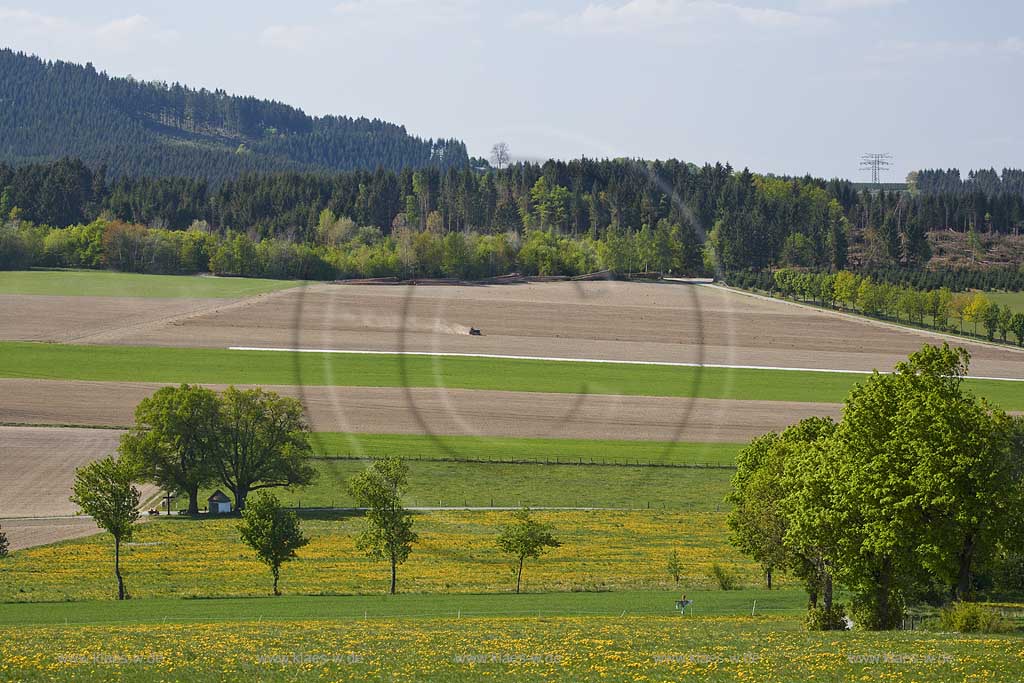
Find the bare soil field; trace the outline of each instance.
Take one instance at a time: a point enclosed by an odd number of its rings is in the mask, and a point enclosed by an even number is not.
[[[19,341],[39,341],[72,343],[85,341],[96,335],[155,322],[210,309],[219,304],[223,305],[224,300],[196,299],[152,299],[125,297],[94,297],[15,295],[0,294],[0,310],[4,311],[0,323],[0,339]]]
[[[0,340],[17,341],[40,341],[64,343],[119,343],[122,339],[137,335],[143,335],[155,329],[171,333],[192,317],[222,315],[234,309],[245,309],[251,306],[262,304],[281,293],[271,292],[238,299],[194,298],[96,297],[72,296],[19,295],[0,294],[0,309],[5,313],[0,322]]]
[[[87,517],[67,517],[63,518],[30,518],[6,520],[0,520],[4,531],[8,537],[11,551],[53,543],[92,535],[100,531],[91,518]]]
[[[674,283],[630,283],[596,281],[477,286],[314,285],[263,296],[204,312],[200,311],[133,326],[121,326],[83,340],[98,343],[212,347],[251,346],[466,353],[725,364],[855,370],[888,369],[924,343],[938,340],[935,335],[749,296],[715,287]],[[971,351],[973,375],[1024,378],[1024,352],[956,340]],[[482,336],[469,336],[470,326],[482,329]]]
[[[39,428],[29,427],[0,427],[0,523],[14,549],[87,535],[97,531],[90,518],[74,518],[77,508],[69,500],[75,469],[115,450],[120,436],[117,430]],[[141,488],[144,499],[155,494],[154,486],[146,486]]]
[[[422,388],[418,389],[360,387],[309,387],[279,386],[267,388],[302,399],[313,430],[352,432],[628,440],[742,442],[770,430],[779,430],[804,417],[818,415],[840,416],[839,404],[595,395],[553,394]],[[136,404],[159,388],[159,384],[0,379],[0,422],[28,424],[60,424],[120,426],[131,425]]]
[[[116,450],[120,434],[117,430],[36,428],[28,427],[0,427],[0,462],[3,468],[3,475],[0,479],[0,518],[74,515],[78,509],[68,499],[75,469]]]

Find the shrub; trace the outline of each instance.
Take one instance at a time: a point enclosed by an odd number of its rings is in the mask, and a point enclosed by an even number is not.
[[[999,633],[1012,630],[1012,624],[993,610],[977,603],[963,602],[955,602],[940,611],[939,624],[942,630],[966,633]]]
[[[737,578],[735,574],[719,564],[715,563],[712,567],[712,571],[720,590],[733,590],[737,588]]]
[[[846,616],[846,611],[844,605],[835,602],[830,610],[823,607],[813,607],[809,608],[805,617],[805,625],[808,631],[825,631],[848,630],[849,626]]]
[[[905,611],[905,606],[901,596],[892,593],[889,597],[888,610],[884,611],[874,598],[878,596],[860,596],[851,609],[852,618],[858,628],[871,631],[886,630],[897,628],[903,619]]]
[[[0,528],[0,558],[4,558],[8,555],[9,547],[8,540],[5,533]]]

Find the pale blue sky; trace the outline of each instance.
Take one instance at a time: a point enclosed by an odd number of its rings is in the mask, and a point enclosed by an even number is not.
[[[723,160],[758,171],[863,178],[857,169],[860,152],[889,151],[896,157],[891,181],[918,167],[1024,166],[1024,2],[1015,0],[551,0],[547,2],[486,2],[482,0],[335,0],[287,2],[96,2],[0,0],[0,44],[54,59],[89,61],[112,74],[180,82],[281,100],[313,114],[333,113],[377,117],[401,123],[418,136],[463,138],[474,155],[486,155],[492,143],[503,138],[520,157],[631,156],[708,161]]]

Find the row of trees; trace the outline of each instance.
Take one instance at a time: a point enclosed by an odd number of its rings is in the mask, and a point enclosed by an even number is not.
[[[858,625],[871,629],[896,628],[908,604],[969,599],[997,564],[1019,552],[1024,514],[1024,419],[1012,417],[962,388],[970,357],[965,350],[926,345],[888,375],[875,374],[852,390],[845,403],[842,422],[810,417],[782,432],[759,436],[740,453],[728,501],[735,506],[727,518],[733,544],[764,566],[769,579],[773,571],[785,571],[801,579],[809,595],[809,623],[818,628],[845,628],[845,608],[832,600],[836,586],[852,593],[852,613]]]
[[[261,389],[241,390],[230,387],[219,394],[209,389],[185,384],[162,388],[136,406],[134,426],[120,439],[119,458],[109,457],[78,470],[72,501],[114,537],[119,600],[126,596],[120,569],[120,544],[131,539],[133,524],[138,519],[139,493],[132,482],[150,481],[166,492],[188,496],[187,514],[198,515],[198,491],[207,486],[222,484],[234,493],[236,511],[242,512],[241,536],[271,570],[277,595],[280,569],[306,542],[294,513],[286,511],[272,494],[259,495],[250,510],[248,495],[255,490],[310,484],[316,472],[310,463],[311,450],[300,402]],[[350,480],[346,487],[358,506],[366,509],[367,524],[357,540],[357,547],[376,559],[387,560],[391,571],[390,593],[396,592],[398,566],[405,562],[418,538],[412,529],[413,515],[401,504],[408,485],[408,466],[402,459],[385,456]],[[523,562],[558,544],[546,526],[532,519],[527,510],[515,516],[515,524],[503,529],[498,547],[517,558],[516,592],[520,587]]]
[[[261,237],[287,238],[297,243],[314,244],[323,211],[350,218],[356,225],[377,228],[383,237],[400,230],[520,235],[534,228],[602,240],[609,231],[629,233],[655,229],[662,220],[680,227],[680,240],[695,249],[709,240],[726,272],[786,265],[835,270],[848,266],[850,245],[857,242],[857,268],[881,269],[897,266],[916,271],[931,258],[927,231],[947,228],[968,231],[1014,232],[1024,225],[1024,201],[994,213],[985,205],[980,215],[957,194],[944,204],[941,195],[856,191],[849,182],[760,176],[719,164],[699,167],[677,161],[649,162],[622,160],[521,163],[484,171],[468,167],[357,171],[332,175],[291,173],[248,175],[214,186],[189,177],[123,178],[111,182],[79,161],[66,159],[52,164],[0,167],[0,217],[17,208],[24,219],[58,227],[89,222],[100,216],[155,227],[182,231],[198,221],[220,236],[233,230]]]
[[[359,506],[365,509],[365,524],[356,541],[356,546],[371,558],[388,561],[390,569],[390,594],[397,591],[397,568],[407,560],[419,538],[413,530],[413,515],[401,502],[407,489],[408,465],[397,457],[385,457],[376,460],[366,469],[350,479],[346,486]],[[140,492],[133,484],[140,476],[139,464],[130,456],[117,458],[111,456],[77,469],[71,500],[100,527],[112,535],[114,542],[114,570],[118,588],[118,600],[124,600],[128,596],[120,564],[121,543],[132,541],[135,523],[139,517]],[[262,491],[242,511],[238,528],[242,539],[271,571],[273,595],[280,595],[279,583],[282,564],[298,557],[296,552],[309,543],[295,512],[284,507],[275,495]],[[512,521],[502,527],[496,541],[498,548],[513,559],[513,571],[516,581],[515,592],[520,593],[525,560],[539,557],[549,549],[561,546],[549,526],[533,518],[527,508],[514,512]],[[192,397],[183,395],[179,413],[193,409]],[[2,538],[0,556],[6,554],[6,539]]]
[[[619,273],[649,271],[696,275],[705,271],[697,235],[663,219],[652,229],[646,227],[638,232],[608,231],[601,239],[560,234],[550,229],[530,230],[526,235],[423,231],[402,227],[385,236],[378,228],[357,225],[353,220],[323,211],[311,244],[279,238],[256,239],[244,233],[217,234],[201,223],[186,231],[174,231],[104,220],[58,229],[13,220],[0,227],[0,269],[22,269],[35,267],[110,268],[133,273],[213,273],[219,275],[319,280],[361,277],[446,277],[478,279],[516,272],[532,275],[577,275],[606,269]]]
[[[924,325],[929,318],[934,329],[964,332],[964,323],[973,324],[973,334],[979,334],[979,324],[990,342],[998,336],[1005,344],[1011,331],[1019,344],[1024,346],[1024,313],[1013,311],[1008,305],[1002,306],[994,302],[982,292],[965,292],[955,293],[945,287],[928,291],[878,282],[845,270],[834,274],[806,272],[790,269],[778,269],[773,274],[773,290],[785,296],[815,302],[825,306],[839,306],[846,310],[855,310],[868,316],[883,317]]]

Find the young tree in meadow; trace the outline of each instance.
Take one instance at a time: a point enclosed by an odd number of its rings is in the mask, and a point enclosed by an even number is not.
[[[834,299],[845,309],[851,308],[856,304],[860,285],[860,277],[848,271],[844,270],[836,274],[835,280],[833,285],[834,291]]]
[[[118,586],[118,600],[124,600],[126,595],[124,581],[120,569],[120,550],[122,542],[131,540],[135,523],[139,517],[140,492],[132,483],[136,473],[134,466],[127,460],[108,456],[76,470],[71,502],[79,506],[81,513],[92,517],[98,527],[110,533],[114,540],[114,568]]]
[[[666,565],[666,569],[669,575],[673,578],[674,582],[678,585],[681,579],[682,571],[682,563],[677,550],[674,549],[669,553]]]
[[[408,466],[400,457],[386,456],[374,460],[371,466],[351,478],[348,483],[348,490],[358,506],[366,508],[366,524],[355,544],[370,557],[388,561],[391,569],[390,593],[395,595],[397,584],[397,567],[405,562],[418,538],[413,529],[413,515],[402,506],[401,499],[408,486]]]
[[[876,284],[869,278],[864,278],[859,285],[857,296],[857,306],[863,314],[870,316],[878,316],[884,312],[886,305],[885,293],[882,286]]]
[[[1010,323],[1010,329],[1017,338],[1018,344],[1020,346],[1024,346],[1024,313],[1018,313],[1013,314]]]
[[[516,594],[520,593],[522,574],[526,558],[537,559],[551,548],[561,547],[561,543],[554,536],[549,525],[533,519],[528,508],[524,508],[513,513],[513,522],[502,527],[497,542],[499,549],[506,554],[511,555],[515,563],[514,570],[516,578]]]
[[[7,557],[9,552],[9,542],[5,532],[4,533],[0,527],[0,558]]]
[[[955,294],[951,297],[948,305],[949,316],[958,321],[959,332],[963,334],[963,324],[967,316],[967,311],[971,304],[973,296],[968,293],[963,292]]]
[[[930,291],[927,295],[927,313],[932,319],[933,326],[937,329],[945,328],[948,323],[949,315],[950,302],[952,298],[952,292],[947,288],[942,288]]]
[[[835,283],[837,275],[833,274],[825,274],[820,276],[817,286],[817,296],[823,305],[833,309],[835,303]]]
[[[897,312],[906,316],[908,322],[915,322],[918,318],[919,313],[923,314],[923,305],[921,297],[921,293],[911,288],[901,288],[897,296]]]
[[[202,387],[183,384],[179,387],[165,387],[140,402],[135,411],[135,425],[121,439],[119,449],[121,456],[132,462],[138,469],[140,478],[154,483],[166,492],[182,492],[188,496],[188,514],[198,514],[198,492],[201,487],[215,480],[214,461],[219,449],[221,419],[219,398],[214,391]]]
[[[1014,315],[1012,309],[1007,305],[999,308],[999,314],[996,326],[997,329],[1003,342],[1007,342],[1008,334],[1012,331],[1013,315]]]
[[[992,303],[983,311],[982,324],[989,341],[993,341],[996,334],[999,328],[999,323],[1002,313],[1001,307],[996,304]]]
[[[243,511],[250,491],[274,487],[301,486],[311,483],[317,473],[309,461],[311,449],[308,439],[309,429],[303,417],[302,407],[299,401],[257,388],[245,390],[230,387],[221,394],[222,409],[220,449],[214,462],[221,482],[234,493],[236,510]]]
[[[977,335],[979,323],[984,323],[992,305],[988,298],[982,292],[976,292],[971,298],[964,310],[964,320],[973,324],[974,328],[974,333]]]
[[[282,564],[295,558],[298,549],[308,544],[309,539],[303,535],[299,518],[293,511],[284,509],[276,496],[268,492],[261,492],[248,505],[242,513],[242,520],[238,527],[242,539],[255,551],[258,558],[270,568],[273,578],[273,593],[276,597],[281,594],[279,588],[280,568]]]

